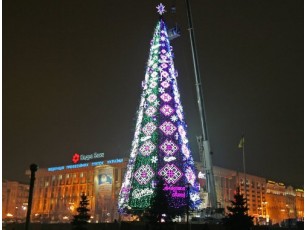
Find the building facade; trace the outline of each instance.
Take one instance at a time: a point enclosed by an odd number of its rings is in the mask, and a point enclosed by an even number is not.
[[[39,168],[36,174],[33,197],[32,212],[31,218],[33,222],[70,222],[72,216],[76,214],[76,210],[79,205],[80,198],[80,194],[84,192],[88,196],[91,222],[111,222],[115,219],[119,219],[117,207],[118,196],[127,165],[127,159],[119,159],[77,162],[71,165],[61,166],[46,168]],[[304,191],[301,189],[295,189],[290,186],[286,187],[285,184],[268,181],[264,178],[219,167],[215,166],[213,168],[218,203],[218,207],[222,209],[227,213],[227,206],[230,206],[237,187],[239,187],[241,192],[247,199],[247,203],[249,210],[249,215],[253,216],[256,224],[274,224],[279,223],[286,219],[294,219],[303,220],[304,216]],[[8,218],[8,215],[20,219],[25,218],[26,214],[29,186],[16,182],[3,181],[3,190],[2,201],[3,219]],[[200,163],[197,163],[199,182],[200,182],[202,203],[200,209],[206,209],[208,202],[208,195],[206,192],[206,177],[202,172],[204,171]],[[244,185],[244,180],[246,176],[246,185]],[[26,174],[30,175],[29,170]]]
[[[267,212],[265,208],[266,196],[265,198],[266,188],[266,179],[252,175],[247,174],[245,175],[242,173],[236,171],[214,166],[213,168],[217,197],[218,207],[224,208],[225,213],[227,213],[227,206],[231,206],[231,200],[233,200],[235,191],[239,186],[241,194],[246,195],[247,203],[249,210],[249,215],[254,216],[257,221],[265,222],[265,218],[267,218]],[[198,179],[201,181],[200,185],[205,185],[205,176]],[[204,171],[202,166],[198,163],[198,169],[200,172]],[[203,193],[206,193],[206,189],[207,188],[203,187]],[[244,179],[246,176],[246,186],[244,186]],[[203,197],[207,197],[204,194]]]
[[[89,208],[92,222],[110,222],[118,218],[117,205],[117,198],[127,162],[122,159],[115,159],[96,162],[92,162],[56,167],[37,169],[33,198],[32,213],[32,220],[35,222],[70,222],[72,216],[76,214],[76,210],[79,205],[80,197],[82,193],[86,194],[89,201]]]
[[[262,225],[269,224],[276,224],[288,219],[304,220],[304,191],[301,189],[295,189],[291,186],[286,187],[283,183],[277,183],[258,176],[243,173],[215,166],[213,168],[217,196],[218,206],[224,208],[225,213],[227,213],[227,206],[231,205],[230,201],[234,199],[234,193],[239,186],[241,192],[247,200],[247,205],[249,209],[248,214],[254,217],[254,223]],[[202,192],[201,196],[204,201],[202,208],[206,208],[206,200],[207,198],[205,184],[205,175],[200,172],[204,171],[202,166],[199,162],[197,165],[199,172],[200,170],[199,177],[200,183],[202,187]],[[244,185],[245,177],[246,179],[246,184]]]
[[[266,207],[269,214],[270,220],[273,224],[279,223],[283,220],[289,219],[293,219],[304,220],[304,195],[303,190],[299,189],[295,189],[291,186],[286,187],[283,183],[279,183],[272,181],[267,181],[266,202],[267,200]]]
[[[2,219],[12,219],[20,221],[24,220],[26,216],[27,209],[28,203],[29,185],[22,183],[14,181],[3,180],[2,183]]]
[[[304,190],[300,189],[295,189],[295,212],[297,216],[297,218],[301,221],[305,220],[304,219]]]
[[[244,185],[244,179],[245,177],[243,173],[238,173],[238,178],[240,190],[243,195],[247,198],[247,205],[249,209],[248,214],[254,217],[254,219],[255,223],[264,224],[269,221],[269,218],[266,207],[266,179],[261,177],[259,177],[252,175],[246,174],[246,185]]]

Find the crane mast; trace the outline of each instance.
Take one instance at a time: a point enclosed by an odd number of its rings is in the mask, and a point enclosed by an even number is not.
[[[217,202],[215,184],[212,164],[211,155],[210,145],[208,135],[206,120],[205,111],[204,100],[201,81],[197,53],[195,42],[191,12],[189,1],[190,0],[186,0],[186,4],[187,12],[190,41],[191,45],[192,55],[196,85],[197,99],[200,117],[202,133],[202,136],[197,138],[199,146],[200,152],[200,158],[203,164],[205,170],[206,182],[206,187],[208,194],[209,202],[208,206],[214,209],[217,208]]]

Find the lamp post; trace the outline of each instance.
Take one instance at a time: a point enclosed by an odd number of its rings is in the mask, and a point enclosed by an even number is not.
[[[185,187],[186,187],[186,199],[187,197],[186,202],[186,206],[187,222],[187,230],[189,230],[189,205],[190,201],[189,203],[190,199],[190,183],[187,183]]]
[[[25,230],[28,230],[29,226],[30,218],[31,214],[31,210],[33,194],[35,178],[35,172],[37,171],[38,167],[36,164],[31,164],[30,167],[31,172],[30,185],[28,201],[28,206],[26,220],[25,226]]]

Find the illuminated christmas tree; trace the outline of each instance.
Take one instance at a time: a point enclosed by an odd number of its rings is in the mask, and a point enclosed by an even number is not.
[[[142,83],[143,90],[137,116],[136,127],[127,169],[119,196],[119,212],[145,211],[150,209],[161,195],[161,188],[158,193],[158,183],[163,185],[163,191],[168,207],[184,212],[189,204],[189,209],[195,209],[200,204],[199,189],[194,162],[191,153],[187,136],[187,126],[184,120],[184,116],[177,84],[177,73],[174,67],[172,51],[168,37],[166,25],[162,16],[165,11],[164,7],[161,3],[157,8],[158,12],[161,16],[155,28],[154,34],[150,44],[150,52],[146,70],[145,79]]]

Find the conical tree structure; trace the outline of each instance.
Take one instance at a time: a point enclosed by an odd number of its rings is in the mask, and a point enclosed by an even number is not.
[[[142,83],[143,90],[139,106],[134,137],[128,165],[119,196],[119,212],[125,212],[128,210],[149,210],[151,206],[159,197],[157,194],[157,186],[158,182],[163,181],[163,191],[167,200],[168,207],[184,211],[188,204],[191,209],[195,209],[200,204],[199,189],[199,184],[197,180],[197,176],[187,136],[187,126],[184,119],[183,109],[177,84],[177,73],[174,67],[172,48],[170,44],[164,19],[161,16],[155,28],[153,38],[150,44],[150,52],[146,70],[145,79]]]
[[[83,229],[82,226],[88,223],[88,221],[90,218],[90,216],[88,212],[91,211],[86,207],[89,205],[89,201],[86,194],[84,193],[81,194],[81,199],[79,203],[80,204],[78,208],[77,209],[78,214],[76,215],[74,215],[74,220],[73,218],[72,224],[77,226],[76,230],[77,229]]]
[[[229,212],[227,218],[225,218],[225,225],[229,228],[227,229],[236,230],[249,230],[253,225],[253,217],[248,215],[247,199],[243,197],[243,196],[240,192],[239,186],[234,195],[234,200],[231,201],[231,206],[228,206],[227,208]]]

